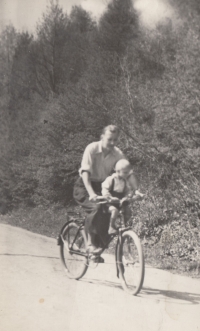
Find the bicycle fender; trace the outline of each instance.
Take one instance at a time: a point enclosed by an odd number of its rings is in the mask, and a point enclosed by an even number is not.
[[[57,237],[57,245],[60,246],[62,242],[62,240],[61,235],[65,227],[69,224],[73,222],[73,220],[67,220],[69,221],[65,222],[60,231],[60,232]]]
[[[119,246],[119,236],[115,247],[115,256],[116,266],[117,278],[119,278],[119,268],[117,258]]]
[[[58,236],[57,237],[57,245],[60,246],[62,242],[62,240],[61,236],[64,229],[67,225],[73,222],[78,223],[78,222],[76,221],[80,219],[69,218],[71,219],[68,219],[68,221],[66,221],[62,227]]]

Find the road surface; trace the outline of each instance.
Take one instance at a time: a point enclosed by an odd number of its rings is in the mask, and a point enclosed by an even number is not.
[[[0,331],[56,331],[60,330],[73,331],[120,331],[124,330],[145,331],[200,331],[200,280],[172,274],[166,271],[147,267],[143,289],[137,297],[131,296],[123,291],[115,274],[115,267],[111,264],[101,264],[95,269],[89,269],[83,279],[78,281],[68,279],[60,262],[59,255],[59,248],[53,239],[0,223]]]

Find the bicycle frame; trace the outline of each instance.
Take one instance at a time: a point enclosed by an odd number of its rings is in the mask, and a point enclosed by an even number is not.
[[[116,243],[115,255],[116,253],[117,246],[120,242],[121,244],[122,237],[122,233],[126,231],[131,229],[131,227],[125,227],[124,216],[124,214],[123,207],[120,211],[119,216],[120,214],[120,222],[122,225],[123,226],[118,229],[118,233],[115,234],[110,236],[109,240],[107,242],[102,248],[102,253],[106,248],[112,241],[116,236],[118,236],[117,245]],[[88,257],[92,256],[92,254],[76,251],[78,250],[73,249],[73,245],[75,242],[80,232],[80,231],[84,229],[84,221],[80,223],[80,220],[79,223],[79,227],[73,241],[70,246],[72,247],[67,247],[67,248],[71,254],[78,255]],[[62,238],[62,233],[65,227],[69,224],[73,222],[76,222],[76,218],[75,220],[73,219],[74,220],[67,221],[63,226],[57,239],[57,244],[60,245],[62,240],[62,242],[65,246],[65,242],[63,236]],[[117,271],[118,269],[117,262],[117,258],[116,260],[116,261]]]
[[[57,244],[60,245],[60,250],[61,260],[67,273],[69,278],[72,278],[77,280],[83,277],[86,272],[88,267],[96,267],[98,264],[103,262],[100,256],[108,247],[114,238],[117,238],[112,248],[111,249],[115,248],[115,262],[113,261],[116,266],[116,272],[119,279],[124,290],[133,295],[138,294],[142,287],[144,279],[144,273],[145,269],[144,264],[144,258],[141,244],[139,238],[130,225],[126,226],[124,215],[124,208],[120,206],[119,217],[119,226],[117,232],[109,235],[107,242],[104,241],[100,254],[93,254],[88,252],[86,234],[84,230],[85,220],[82,218],[69,219],[63,226],[57,239]]]
[[[80,230],[83,230],[84,228],[84,221],[80,223],[77,232],[73,241],[70,248],[68,246],[67,248],[71,254],[72,253],[77,255],[86,256],[87,258],[88,254],[87,253],[79,252],[78,251],[73,249],[73,245],[75,242],[80,232]],[[71,221],[67,221],[62,228],[59,235],[57,239],[57,244],[60,245],[61,245],[61,240],[64,245],[65,245],[65,241],[62,235],[62,233],[65,227],[71,223],[74,222],[76,222],[76,220],[69,220]]]

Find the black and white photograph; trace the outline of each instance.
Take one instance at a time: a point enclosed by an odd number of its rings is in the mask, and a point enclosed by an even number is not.
[[[0,331],[123,331],[127,329],[137,331],[200,331],[200,0],[0,0]]]

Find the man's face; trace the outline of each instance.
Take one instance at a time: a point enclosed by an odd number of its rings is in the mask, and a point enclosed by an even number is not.
[[[107,131],[103,134],[102,139],[102,147],[110,151],[112,151],[117,142],[118,138],[118,134],[117,133],[113,133],[109,131]]]

